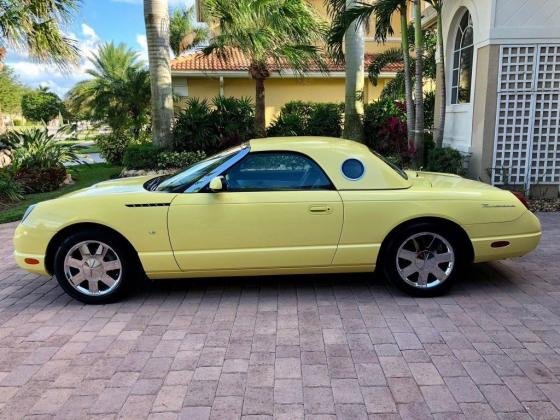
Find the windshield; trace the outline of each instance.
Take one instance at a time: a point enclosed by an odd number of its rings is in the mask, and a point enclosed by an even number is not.
[[[155,189],[155,191],[172,192],[183,192],[195,183],[231,158],[240,151],[242,147],[239,146],[225,151],[221,153],[208,158],[192,165],[183,171],[161,182]]]
[[[408,176],[405,171],[394,163],[389,160],[375,151],[371,149],[370,150],[371,152],[389,166],[402,177],[407,180],[408,180]]]

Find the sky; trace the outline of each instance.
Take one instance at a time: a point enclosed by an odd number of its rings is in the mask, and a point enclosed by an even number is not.
[[[63,97],[76,82],[87,77],[86,71],[89,66],[88,58],[92,56],[102,43],[112,41],[116,43],[124,43],[138,51],[143,59],[147,62],[147,50],[143,14],[143,0],[82,0],[81,6],[70,25],[64,29],[67,34],[78,41],[80,50],[80,64],[68,74],[64,74],[55,67],[35,62],[29,59],[24,52],[9,51],[6,60],[6,64],[14,69],[14,73],[22,83],[32,87],[46,86],[52,91]],[[171,8],[193,5],[195,0],[168,0]]]

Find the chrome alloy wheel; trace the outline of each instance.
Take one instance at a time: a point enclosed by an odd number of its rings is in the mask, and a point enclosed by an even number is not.
[[[79,292],[88,296],[100,296],[105,295],[111,292],[117,287],[121,280],[122,276],[122,264],[118,255],[111,247],[102,242],[92,240],[78,243],[68,251],[64,260],[64,271],[66,278],[71,286]]]
[[[413,235],[404,240],[398,250],[396,258],[396,264],[397,270],[400,276],[408,285],[421,289],[431,288],[439,285],[446,281],[452,273],[455,262],[455,253],[453,248],[447,240],[442,236],[438,234],[429,232],[422,232]]]

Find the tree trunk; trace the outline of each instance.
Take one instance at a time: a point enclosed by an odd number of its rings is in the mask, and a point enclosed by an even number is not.
[[[363,121],[364,105],[363,101],[364,91],[364,30],[363,25],[355,21],[349,27],[345,35],[345,67],[346,71],[345,90],[345,113],[343,137],[344,138],[363,142]],[[346,9],[358,6],[359,1],[353,0],[346,0]]]
[[[254,77],[255,83],[255,117],[254,126],[255,136],[261,138],[266,136],[265,106],[265,77]]]
[[[415,101],[416,105],[415,114],[415,149],[416,147],[415,159],[417,168],[420,169],[424,163],[424,116],[423,91],[423,65],[422,61],[423,55],[423,36],[421,24],[421,5],[420,0],[414,0],[414,8],[415,48],[416,77],[415,78]]]
[[[0,71],[2,71],[4,66],[4,61],[6,53],[6,52],[5,48],[1,47],[0,48]],[[5,123],[4,125],[4,120],[1,108],[0,109],[0,134],[3,134],[6,130]]]
[[[437,147],[442,147],[445,126],[446,106],[446,80],[445,69],[444,52],[443,35],[441,9],[438,9],[437,38],[437,47],[438,49],[436,65],[436,72],[437,94],[439,103],[438,109],[435,110],[437,118],[433,118],[437,123],[434,128],[434,140]]]
[[[415,111],[412,90],[412,76],[410,70],[410,48],[408,38],[408,21],[407,10],[406,3],[400,11],[401,35],[401,47],[403,51],[404,76],[407,120],[407,132],[409,145],[415,144],[414,143]]]
[[[151,87],[152,128],[153,140],[154,145],[166,148],[170,148],[172,144],[172,132],[173,110],[172,85],[169,50],[169,25],[168,0],[144,0],[144,15],[147,38]]]

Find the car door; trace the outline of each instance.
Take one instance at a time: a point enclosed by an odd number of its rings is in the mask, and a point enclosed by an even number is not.
[[[212,192],[206,187],[195,193],[185,193],[178,196],[170,206],[168,220],[171,244],[178,264],[183,271],[317,267],[330,265],[335,254],[343,223],[343,208],[340,196],[322,169],[310,158],[302,154],[290,152],[259,152],[248,154],[240,161],[222,173],[226,189],[221,192]]]

